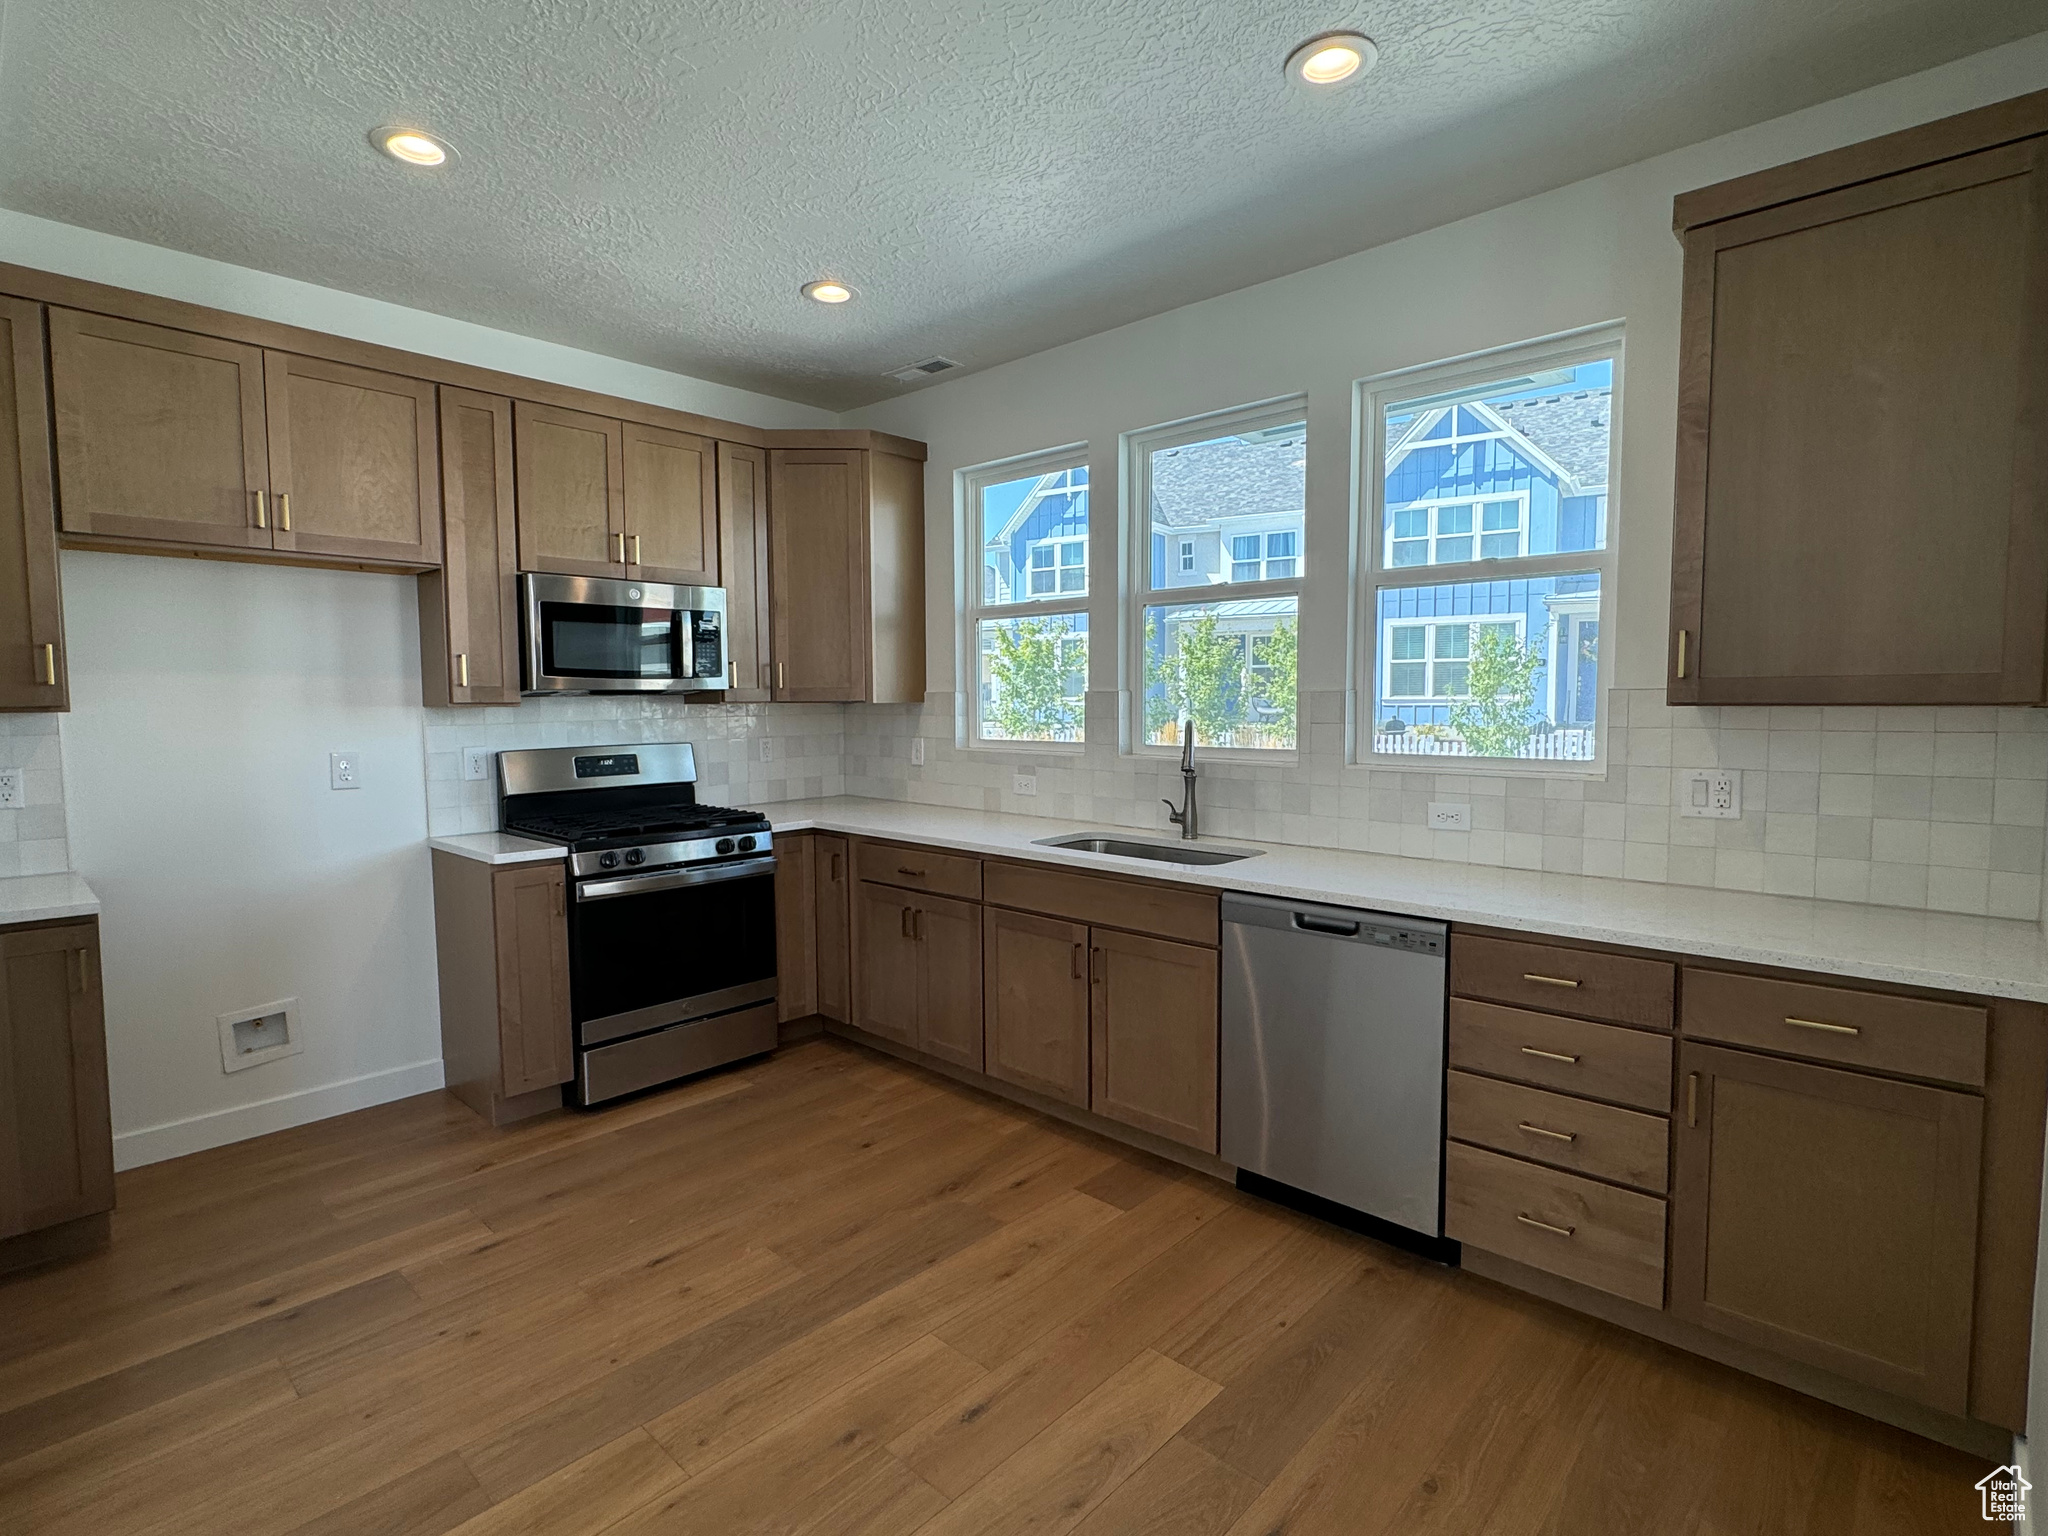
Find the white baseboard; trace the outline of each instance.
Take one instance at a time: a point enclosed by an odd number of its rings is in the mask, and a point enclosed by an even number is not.
[[[2032,1479],[2029,1464],[2028,1444],[2025,1437],[2016,1435],[2013,1442],[2012,1464],[2017,1467],[2023,1480],[2030,1483]],[[2034,1517],[2034,1508],[2030,1496],[2026,1508],[2025,1517],[2014,1527],[2020,1536],[2029,1536],[2039,1527]]]
[[[443,1062],[434,1058],[244,1105],[120,1133],[113,1138],[116,1170],[126,1170],[240,1141],[443,1087]]]

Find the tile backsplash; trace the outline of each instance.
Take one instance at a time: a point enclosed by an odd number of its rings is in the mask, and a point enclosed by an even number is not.
[[[17,808],[0,807],[0,877],[63,872],[70,869],[59,715],[44,713],[0,714],[0,768],[18,769],[22,776],[22,804]]]
[[[527,699],[516,707],[432,708],[424,710],[429,834],[437,836],[495,830],[497,821],[495,777],[476,782],[462,779],[462,753],[467,748],[508,749],[679,740],[694,744],[700,800],[713,803],[755,805],[842,793],[842,719],[848,707],[836,704],[698,705],[667,698],[562,697]]]
[[[1345,766],[1341,693],[1311,694],[1309,741],[1294,761],[1273,766],[1198,756],[1204,834],[1511,867],[2039,920],[2048,825],[2048,711],[1981,707],[1813,708],[1667,707],[1660,690],[1615,690],[1610,696],[1609,765],[1605,779]],[[1055,754],[956,748],[953,694],[931,694],[924,706],[846,708],[844,727],[844,793],[1168,831],[1160,799],[1179,796],[1177,763],[1165,756],[1134,761],[1105,746]],[[1719,766],[1742,770],[1742,816],[1732,821],[1679,817],[1675,803],[1675,769]],[[1472,831],[1435,832],[1426,825],[1430,801],[1469,802]],[[1012,793],[1012,770],[1027,763],[1038,770],[1035,798]],[[1116,694],[1090,695],[1090,720],[1115,721]],[[926,763],[910,765],[912,738],[925,739]]]

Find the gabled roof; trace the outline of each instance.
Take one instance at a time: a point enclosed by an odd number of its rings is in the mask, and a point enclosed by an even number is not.
[[[1611,387],[1490,404],[1490,410],[1520,435],[1532,442],[1571,476],[1581,492],[1608,484],[1612,394]]]
[[[1305,506],[1304,440],[1299,434],[1277,440],[1249,442],[1233,437],[1157,451],[1152,457],[1150,479],[1152,526],[1187,529],[1212,524],[1222,519],[1299,513]]]

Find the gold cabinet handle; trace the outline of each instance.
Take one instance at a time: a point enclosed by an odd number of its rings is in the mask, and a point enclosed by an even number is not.
[[[840,862],[840,854],[836,851],[831,854],[830,873],[829,879],[835,884],[841,879]]]
[[[470,686],[469,679],[469,672],[466,653],[457,653],[456,660],[457,681],[459,686],[466,689]]]
[[[290,532],[292,527],[289,492],[281,492],[278,497],[279,509],[279,523],[280,531]]]
[[[616,540],[617,562],[621,564],[626,563],[626,537],[622,532],[613,536]]]
[[[1697,1101],[1699,1078],[1698,1072],[1688,1073],[1687,1088],[1687,1127],[1697,1127]]]
[[[1677,631],[1677,678],[1682,680],[1688,678],[1689,664],[1688,650],[1689,644],[1689,630],[1682,628]]]
[[[784,664],[778,660],[775,664],[775,688],[780,691],[785,685],[785,679]]]
[[[1577,1133],[1557,1131],[1527,1122],[1520,1122],[1517,1128],[1524,1132],[1569,1143],[1577,1141]]]
[[[1520,1048],[1522,1054],[1569,1064],[1576,1064],[1580,1058],[1575,1054],[1562,1053],[1526,1046]]]
[[[1531,983],[1569,989],[1577,989],[1581,984],[1579,980],[1532,973],[1523,973],[1522,979]]]
[[[1787,1025],[1817,1031],[1855,1036],[1860,1035],[1860,1027],[1851,1025],[1786,1016],[1783,1020]]]
[[[1083,943],[1077,942],[1072,946],[1072,979],[1083,979],[1084,953],[1086,947]]]
[[[1516,1219],[1520,1222],[1566,1238],[1573,1237],[1576,1227],[1557,1225],[1523,1213],[1518,1213]]]
[[[73,951],[77,964],[77,988],[80,994],[84,994],[90,991],[89,968],[90,951],[80,946]]]
[[[267,491],[259,489],[254,492],[256,525],[260,529],[268,529],[268,514]]]
[[[641,554],[641,535],[635,534],[630,537],[631,553],[630,563],[636,565],[642,563]]]
[[[57,686],[56,652],[55,643],[45,642],[39,647],[42,676],[42,681],[45,686]]]
[[[923,879],[926,875],[926,871],[922,869],[914,869],[907,866],[899,866],[896,871],[899,875]]]
[[[906,906],[901,909],[901,936],[907,940],[914,938],[911,923],[911,909]]]

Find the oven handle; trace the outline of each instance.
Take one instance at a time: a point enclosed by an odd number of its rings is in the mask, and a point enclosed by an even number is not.
[[[669,889],[734,880],[769,874],[776,868],[776,857],[772,855],[729,863],[625,877],[617,879],[579,882],[576,888],[577,900],[585,901],[651,893]]]

